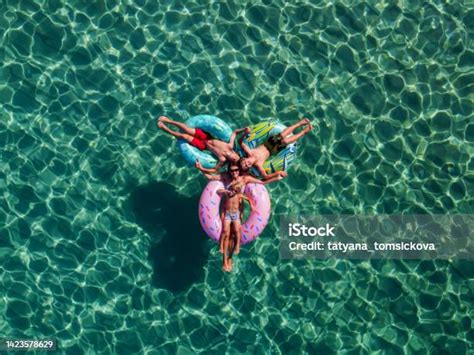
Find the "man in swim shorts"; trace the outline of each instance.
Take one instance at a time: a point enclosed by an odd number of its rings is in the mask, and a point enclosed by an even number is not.
[[[219,161],[213,169],[207,169],[211,172],[216,172],[223,166],[226,161],[237,162],[241,157],[233,150],[235,139],[238,133],[246,131],[246,128],[238,129],[233,132],[228,143],[215,139],[208,133],[198,128],[192,128],[181,122],[175,121],[162,115],[158,120],[157,124],[159,128],[177,138],[182,139],[200,150],[208,150],[212,152]],[[171,129],[166,124],[172,125],[180,129],[183,132],[178,132]]]
[[[277,153],[286,148],[286,146],[295,142],[300,138],[312,130],[312,126],[308,118],[304,118],[292,126],[288,127],[278,134],[270,137],[261,145],[253,149],[251,149],[243,142],[244,136],[238,141],[247,157],[239,160],[239,165],[242,171],[246,172],[253,166],[257,168],[264,180],[273,178],[278,175],[279,172],[268,174],[263,167],[266,160],[272,155]],[[305,127],[298,133],[291,135],[296,128]]]

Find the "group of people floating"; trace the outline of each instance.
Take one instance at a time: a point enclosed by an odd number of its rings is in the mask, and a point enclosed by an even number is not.
[[[256,210],[254,195],[250,197],[244,193],[248,184],[266,184],[283,179],[287,176],[287,172],[283,170],[273,171],[266,163],[270,158],[294,143],[313,129],[309,119],[305,118],[275,134],[269,135],[259,146],[251,147],[244,142],[252,133],[252,129],[248,127],[234,130],[227,142],[216,138],[208,132],[198,127],[192,127],[187,124],[173,120],[162,115],[157,121],[158,128],[196,148],[200,151],[210,151],[217,161],[214,166],[205,168],[197,158],[194,166],[203,173],[209,181],[218,181],[222,184],[215,191],[222,201],[221,206],[217,206],[219,221],[211,221],[217,229],[222,225],[218,238],[220,251],[223,255],[223,270],[230,272],[232,268],[232,256],[240,252],[241,241],[243,237],[242,233],[243,201],[248,201],[251,212]],[[227,170],[222,173],[220,169],[227,165]],[[172,130],[170,126],[175,127],[179,130]],[[298,133],[294,131],[301,128]],[[209,219],[213,218],[208,215]]]

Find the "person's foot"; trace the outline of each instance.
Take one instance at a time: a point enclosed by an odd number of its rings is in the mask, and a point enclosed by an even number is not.
[[[227,271],[230,272],[232,271],[232,259],[228,259],[228,266]]]
[[[229,267],[229,260],[231,260],[226,258],[223,264],[223,270],[227,272],[230,272],[231,270],[231,264]]]
[[[300,125],[306,125],[310,123],[310,120],[308,118],[304,118],[300,121]]]
[[[160,116],[158,119],[158,121],[165,122],[169,122],[172,120],[167,117],[165,116]]]
[[[303,132],[307,133],[311,131],[313,128],[312,124],[308,124],[303,130]]]
[[[226,256],[223,256],[222,269],[225,271],[227,271],[227,260]]]
[[[238,255],[236,254],[239,254],[240,250],[240,245],[238,245],[235,247],[234,254]]]
[[[222,234],[219,239],[219,251],[220,253],[224,253],[224,242]]]
[[[165,126],[163,122],[159,121],[157,124],[157,125],[159,129],[163,129],[164,125]]]

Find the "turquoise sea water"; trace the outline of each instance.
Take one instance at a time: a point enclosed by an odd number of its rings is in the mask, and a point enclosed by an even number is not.
[[[240,1],[16,1],[0,1],[0,132],[1,152],[0,189],[0,338],[57,338],[62,353],[248,353],[418,353],[466,353],[473,350],[474,263],[470,261],[360,261],[337,260],[282,261],[278,254],[278,216],[291,210],[293,214],[474,213],[473,33],[474,5],[471,1],[326,2]],[[306,116],[313,120],[316,130],[300,144],[299,157],[286,180],[270,187],[274,215],[264,234],[237,257],[233,274],[223,274],[219,252],[200,230],[196,209],[205,179],[183,162],[174,141],[157,130],[155,118],[162,114],[181,120],[203,112],[219,116],[236,128],[274,117],[287,124]]]

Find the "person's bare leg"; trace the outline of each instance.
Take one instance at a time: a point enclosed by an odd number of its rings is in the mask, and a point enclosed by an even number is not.
[[[232,259],[235,247],[235,234],[230,236],[229,237],[229,252],[227,260],[227,271],[232,271]]]
[[[187,142],[191,142],[194,138],[194,137],[188,134],[174,131],[168,127],[162,122],[159,122],[158,125],[159,128],[173,136],[179,139],[183,139],[187,141]]]
[[[280,133],[282,137],[285,137],[292,133],[296,128],[309,124],[310,122],[308,118],[304,118],[298,122],[297,123],[286,128]]]
[[[227,271],[230,272],[232,271],[232,257],[229,257],[228,262]]]
[[[222,232],[219,240],[219,252],[222,253],[224,252],[224,245],[223,247],[224,241],[224,235]]]
[[[226,220],[223,219],[222,224],[222,230],[219,242],[219,250],[222,254],[224,251],[224,245],[225,235],[230,233],[230,221]]]
[[[229,250],[229,236],[228,234],[224,234],[223,249],[224,250],[222,254],[222,269],[223,267],[224,271],[227,271],[228,266],[227,265],[227,261]]]
[[[223,266],[222,267],[223,271],[228,271],[228,263],[227,258],[225,254],[223,254],[223,264],[222,264]]]
[[[233,224],[235,240],[235,247],[234,251],[236,255],[239,254],[240,250],[241,234],[241,222],[239,221],[234,221]]]
[[[158,122],[164,122],[173,125],[177,127],[185,133],[190,135],[193,136],[194,136],[195,132],[195,129],[190,127],[185,124],[181,122],[175,121],[165,116],[160,116],[158,120]]]
[[[223,236],[224,240],[223,244],[224,244],[223,258],[223,262],[222,267],[224,271],[227,271],[228,268],[227,263],[227,247],[228,243],[226,238],[227,237]]]
[[[223,257],[222,266],[223,271],[228,271],[228,268],[227,257],[226,253],[223,253]]]
[[[293,143],[302,137],[313,129],[313,125],[309,124],[302,130],[298,133],[291,136],[285,137],[283,139],[283,143],[287,145]]]
[[[225,233],[223,233],[223,269],[224,271],[228,271],[228,255],[229,249],[230,229],[230,225],[231,221],[227,220],[225,222],[226,227],[225,229]]]

